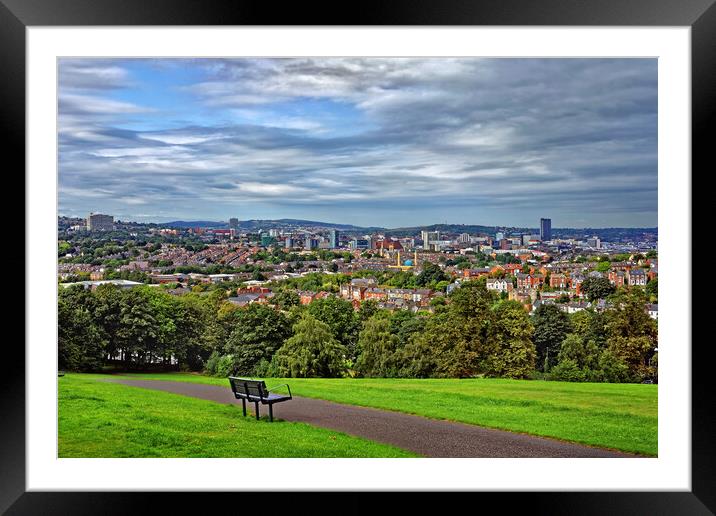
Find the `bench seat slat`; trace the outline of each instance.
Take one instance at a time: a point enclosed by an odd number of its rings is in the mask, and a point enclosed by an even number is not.
[[[270,393],[264,398],[270,401],[287,400],[291,399],[291,397],[284,395],[272,393]]]

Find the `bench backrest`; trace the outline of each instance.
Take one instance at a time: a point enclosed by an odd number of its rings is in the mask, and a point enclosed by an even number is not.
[[[268,396],[268,391],[264,381],[233,377],[229,377],[230,382],[232,389],[235,395],[240,395],[250,397],[264,398]]]

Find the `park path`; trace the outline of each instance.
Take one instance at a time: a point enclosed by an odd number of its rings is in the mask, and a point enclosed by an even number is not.
[[[301,422],[392,445],[411,451],[426,457],[456,458],[461,457],[519,458],[536,457],[546,458],[617,457],[634,457],[626,453],[500,430],[486,428],[474,425],[428,418],[396,412],[337,403],[319,399],[295,397],[292,400],[274,405],[274,417],[289,421]],[[183,382],[116,378],[109,381],[126,385],[163,391],[221,403],[241,403],[233,395],[229,387]],[[268,414],[267,406],[263,406],[261,413]],[[253,414],[253,404],[248,402],[247,406]]]

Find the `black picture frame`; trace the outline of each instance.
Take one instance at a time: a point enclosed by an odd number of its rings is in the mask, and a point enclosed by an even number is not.
[[[195,0],[0,0],[0,133],[7,148],[5,155],[6,181],[15,179],[14,191],[26,191],[19,173],[9,171],[11,162],[15,170],[25,170],[25,29],[32,26],[199,25],[422,25],[687,26],[691,28],[692,114],[692,170],[703,169],[713,163],[708,135],[716,114],[716,0],[496,0],[488,2],[465,0],[364,0],[353,9],[344,3],[295,2],[280,6],[255,0],[216,0],[206,3]],[[572,514],[713,514],[716,510],[716,468],[714,411],[708,381],[710,365],[707,355],[712,339],[706,339],[703,346],[692,346],[692,488],[691,492],[575,492],[491,493],[471,494],[480,500],[467,503],[483,505],[490,500],[512,510],[521,506],[531,513]],[[15,339],[5,339],[5,360],[14,367],[3,367],[0,412],[4,421],[0,428],[0,510],[12,514],[122,514],[155,510],[168,511],[186,508],[192,493],[89,493],[25,492],[25,352]],[[356,493],[345,494],[340,501],[312,504],[303,501],[310,493],[275,493],[269,503],[277,510],[311,508],[311,512],[336,511],[335,502],[352,511],[371,506]],[[205,493],[211,500],[211,511],[244,506],[253,511],[265,504],[252,504],[252,497]],[[422,494],[410,494],[411,504],[424,504]],[[31,306],[32,300],[12,305],[17,312]],[[17,257],[11,265],[30,273]]]

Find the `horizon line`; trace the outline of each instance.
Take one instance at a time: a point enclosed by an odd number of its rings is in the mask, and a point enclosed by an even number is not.
[[[539,230],[539,225],[535,226],[499,225],[492,224],[470,223],[440,222],[428,224],[421,224],[410,226],[393,226],[395,227],[367,225],[364,226],[351,223],[337,222],[333,222],[286,217],[278,219],[238,219],[239,223],[249,221],[270,221],[291,220],[320,223],[318,224],[325,224],[351,226],[358,228],[372,228],[390,230],[406,228],[417,228],[444,225],[482,226],[496,228],[535,229]],[[143,224],[168,224],[172,222],[209,222],[214,223],[229,224],[229,219],[223,220],[200,220],[188,218],[175,218],[169,221],[164,222],[152,221],[142,221],[116,218],[116,221]],[[658,229],[658,225],[653,226],[584,226],[582,227],[552,226],[551,230],[592,229]],[[58,217],[87,219],[86,217],[72,216],[58,214]],[[98,212],[87,212],[92,213],[101,214]]]

